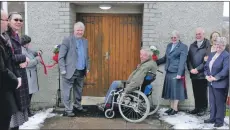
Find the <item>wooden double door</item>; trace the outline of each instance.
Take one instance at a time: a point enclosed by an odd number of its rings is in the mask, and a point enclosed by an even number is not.
[[[85,31],[84,38],[88,39],[89,45],[90,67],[90,71],[86,77],[84,86],[83,95],[88,96],[104,96],[113,80],[126,80],[130,74],[136,67],[139,62],[140,62],[139,57],[141,45],[142,23],[142,18],[141,14],[77,14],[77,21],[82,21],[85,25]]]

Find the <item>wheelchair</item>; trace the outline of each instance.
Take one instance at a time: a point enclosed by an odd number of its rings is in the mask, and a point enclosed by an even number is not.
[[[127,121],[134,123],[140,122],[147,118],[147,116],[156,113],[159,108],[159,103],[160,105],[159,99],[159,97],[155,103],[156,105],[150,111],[151,106],[150,105],[150,101],[148,98],[152,93],[152,87],[151,83],[156,79],[156,74],[155,74],[150,71],[148,72],[147,72],[143,82],[141,86],[138,87],[133,91],[127,93],[123,93],[124,89],[127,83],[127,81],[121,81],[124,87],[124,88],[120,89],[120,88],[111,91],[109,96],[112,96],[112,102],[110,108],[106,107],[109,98],[107,98],[107,102],[106,100],[103,108],[102,108],[104,112],[106,118],[113,118],[115,115],[114,107],[117,106],[118,106],[119,110],[119,112],[123,118]],[[160,72],[162,71],[157,71]]]

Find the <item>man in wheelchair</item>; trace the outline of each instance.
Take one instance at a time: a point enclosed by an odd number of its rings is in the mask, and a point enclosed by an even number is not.
[[[140,52],[140,58],[141,62],[137,67],[130,75],[127,81],[123,81],[119,80],[113,81],[111,85],[110,86],[109,90],[108,90],[103,104],[98,104],[98,107],[99,109],[104,111],[104,108],[108,108],[111,107],[113,96],[114,95],[110,93],[120,90],[121,89],[125,90],[122,92],[124,93],[130,92],[134,90],[141,86],[145,86],[148,84],[149,84],[154,80],[148,80],[150,78],[148,75],[150,71],[154,76],[156,76],[157,66],[156,62],[152,60],[152,51],[147,49],[141,49]],[[144,92],[146,90],[143,90],[146,87],[142,87],[142,92],[146,93],[147,94],[149,92]],[[144,79],[147,79],[146,83],[143,83]],[[156,78],[154,77],[153,77],[154,79]],[[149,81],[151,82],[148,83],[148,82]]]

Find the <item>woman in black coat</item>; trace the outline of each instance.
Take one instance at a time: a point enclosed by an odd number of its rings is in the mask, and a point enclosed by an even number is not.
[[[10,47],[8,43],[7,45],[7,41],[3,35],[1,35],[0,38],[0,105],[1,103],[0,112],[0,126],[1,130],[8,130],[9,128],[11,117],[13,114],[17,112],[18,108],[16,103],[15,90],[19,87],[20,87],[19,82],[18,82],[20,79],[19,75],[16,70],[15,67],[14,63],[12,61],[12,52]]]
[[[18,105],[19,111],[12,116],[10,126],[13,130],[16,130],[20,128],[18,127],[24,123],[24,122],[28,121],[28,110],[30,102],[29,99],[29,92],[27,76],[25,67],[26,67],[28,60],[28,59],[24,54],[23,56],[21,46],[20,39],[18,33],[20,30],[23,24],[23,22],[21,14],[15,12],[10,14],[8,20],[9,18],[9,27],[7,32],[10,38],[10,40],[12,44],[14,54],[12,58],[16,65],[16,68],[22,78],[22,84],[20,88],[16,90],[16,97]]]

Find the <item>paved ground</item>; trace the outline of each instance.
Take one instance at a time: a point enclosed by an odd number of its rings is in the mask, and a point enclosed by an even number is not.
[[[45,126],[41,128],[44,129],[162,129],[163,127],[160,122],[161,121],[155,120],[145,120],[144,122],[136,124],[127,122],[125,121],[121,118],[109,119],[101,118],[83,117],[77,118],[79,117],[70,118],[66,117],[62,117],[58,116],[50,119],[47,119],[44,125]]]
[[[78,112],[77,117],[62,117],[61,115],[63,111],[64,110],[62,105],[59,107],[55,109],[54,113],[58,113],[58,116],[53,117],[46,120],[43,127],[40,129],[167,129],[171,126],[166,123],[159,120],[158,118],[159,118],[157,114],[150,116],[142,122],[140,123],[131,123],[126,121],[120,116],[119,112],[117,113],[115,118],[111,119],[107,119],[104,117],[104,113],[99,110],[96,106],[97,103],[101,103],[104,101],[104,97],[92,97],[84,96],[82,102],[83,106],[88,109],[88,113],[79,113]]]
[[[91,106],[86,106],[84,107],[88,109],[88,112],[83,114],[78,112],[77,117],[65,117],[61,116],[61,114],[63,110],[63,108],[59,108],[53,111],[59,115],[52,118],[46,120],[43,127],[40,129],[167,129],[171,126],[169,126],[165,123],[159,120],[158,121],[158,116],[157,114],[150,116],[142,122],[140,123],[131,123],[126,121],[121,117],[119,113],[117,113],[116,117],[112,119],[107,119],[105,118],[103,113],[97,109],[95,105],[89,105]]]

